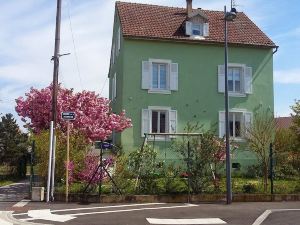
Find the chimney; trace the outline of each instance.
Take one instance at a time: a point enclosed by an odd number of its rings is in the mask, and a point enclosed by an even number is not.
[[[192,0],[186,0],[187,6],[186,10],[187,8],[187,16],[189,16],[192,12]]]

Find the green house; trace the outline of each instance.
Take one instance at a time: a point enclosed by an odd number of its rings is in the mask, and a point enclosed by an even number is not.
[[[203,129],[215,129],[218,136],[223,137],[225,133],[224,92],[225,81],[224,74],[224,12],[200,9],[192,9],[192,0],[187,0],[187,8],[180,8],[121,2],[116,2],[110,66],[109,70],[110,96],[113,111],[118,113],[124,109],[128,117],[132,119],[133,127],[120,134],[113,134],[114,142],[121,145],[125,151],[131,151],[141,147],[144,139],[144,133],[179,133],[183,132],[187,122],[198,122],[203,125]],[[244,146],[243,129],[250,124],[255,110],[262,107],[267,108],[273,111],[274,106],[273,93],[273,54],[278,47],[242,12],[238,12],[236,19],[228,24],[229,59],[228,79],[230,100],[230,132],[232,139]],[[232,162],[246,163],[255,157],[245,148],[241,146]],[[172,138],[157,134],[157,146],[163,145]],[[173,153],[168,153],[171,158]]]

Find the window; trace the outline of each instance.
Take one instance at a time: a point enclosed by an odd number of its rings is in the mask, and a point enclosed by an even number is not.
[[[166,117],[167,119],[167,112],[165,111],[156,111],[154,110],[150,113],[152,113],[152,128],[151,133],[166,133],[168,129],[166,126],[167,124]]]
[[[142,89],[147,89],[149,94],[150,93],[157,93],[170,94],[172,90],[173,91],[177,91],[178,89],[178,64],[176,63],[172,63],[171,60],[151,59],[148,60],[150,61],[143,61],[142,64]]]
[[[234,111],[234,110],[229,112],[229,131],[230,137],[236,140],[243,139],[244,136],[245,138],[246,133],[244,132],[246,132],[245,128],[250,126],[252,119],[252,113],[245,110],[238,110]],[[222,138],[225,136],[225,131],[226,127],[225,122],[225,113],[226,112],[223,111],[219,112],[219,137]]]
[[[167,81],[168,83],[167,74],[167,64],[152,63],[152,87],[153,89],[157,89],[166,90],[167,88]]]
[[[111,87],[111,100],[114,100],[116,98],[117,92],[117,86],[116,77],[116,73],[115,73],[112,78]]]
[[[115,44],[113,43],[112,47],[112,51],[111,56],[112,54],[112,60],[111,61],[113,65],[115,62]]]
[[[193,23],[192,26],[192,35],[193,35],[204,36],[202,35],[203,31],[201,24]]]
[[[119,26],[117,36],[117,56],[120,50],[121,44],[121,29]]]
[[[229,115],[229,123],[230,137],[237,138],[241,138],[242,134],[241,135],[242,131],[242,119],[243,113],[237,112],[230,112]]]
[[[242,89],[241,86],[242,68],[240,67],[229,67],[228,70],[228,91],[233,92],[235,92],[240,93]]]
[[[185,27],[186,35],[193,37],[191,38],[201,37],[203,38],[209,36],[209,24],[207,23],[201,23],[197,22],[197,23],[190,21],[186,21]]]
[[[150,106],[146,109],[142,109],[142,117],[141,134],[143,138],[145,133],[176,133],[177,127],[177,111],[173,110],[169,107],[154,106]]]
[[[232,63],[228,65],[228,89],[230,96],[245,97],[247,93],[248,94],[252,94],[252,68],[247,66],[243,64],[232,64]],[[219,65],[218,68],[218,90],[221,94],[225,92],[225,69],[224,65]]]

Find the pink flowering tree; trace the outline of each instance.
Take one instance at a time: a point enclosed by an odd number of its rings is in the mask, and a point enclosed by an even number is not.
[[[84,162],[84,166],[83,170],[78,173],[77,176],[78,180],[82,181],[86,183],[90,183],[89,182],[93,185],[97,184],[100,180],[103,180],[107,178],[109,176],[108,175],[103,169],[99,168],[98,168],[99,162],[99,158],[98,156],[90,155],[91,156],[86,156]],[[111,158],[106,158],[108,159],[103,159],[102,164],[103,168],[107,169],[111,166],[113,165],[113,159]]]
[[[67,111],[71,111],[76,113],[76,119],[72,122],[73,128],[86,136],[90,141],[105,140],[110,137],[113,131],[120,132],[132,126],[130,119],[126,117],[124,110],[119,114],[113,113],[109,105],[111,100],[98,96],[95,92],[88,91],[84,91],[76,93],[71,89],[62,88],[59,84],[58,90],[57,107],[57,128],[63,131],[66,131],[66,122],[61,119],[61,113]],[[29,92],[25,94],[25,98],[19,97],[16,101],[17,105],[15,109],[18,114],[21,118],[34,133],[39,133],[40,131],[49,129],[51,117],[51,107],[52,85],[45,88],[39,89],[31,88]]]

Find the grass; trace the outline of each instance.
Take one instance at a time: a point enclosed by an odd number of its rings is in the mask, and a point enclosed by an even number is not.
[[[14,183],[14,181],[12,180],[0,180],[0,187],[8,185]]]
[[[167,187],[165,178],[159,178],[152,181],[156,184],[154,189],[152,189],[149,193],[145,190],[140,190],[140,194],[172,194],[187,193],[187,180],[180,178],[175,178],[172,180],[168,180]],[[244,193],[263,194],[270,194],[270,181],[269,183],[267,192],[264,192],[262,179],[258,178],[257,179],[243,178],[238,178],[232,177],[232,189],[233,193],[238,194]],[[274,194],[300,194],[300,179],[298,178],[288,180],[274,180]],[[226,180],[227,179],[223,178],[220,183],[220,189],[216,191],[214,186],[212,184],[203,192],[209,194],[216,194],[214,193],[222,194],[226,194]],[[134,190],[135,179],[130,181],[132,182],[127,182],[127,187],[121,187],[123,194],[138,194]],[[70,187],[70,193],[82,193],[83,189],[85,188],[86,184],[80,183],[73,183]],[[102,189],[102,194],[111,194],[112,187],[111,183],[107,182],[103,182]],[[56,190],[61,193],[65,193],[65,186],[61,184]],[[98,193],[98,186],[94,184],[94,188],[88,193],[94,194]]]

